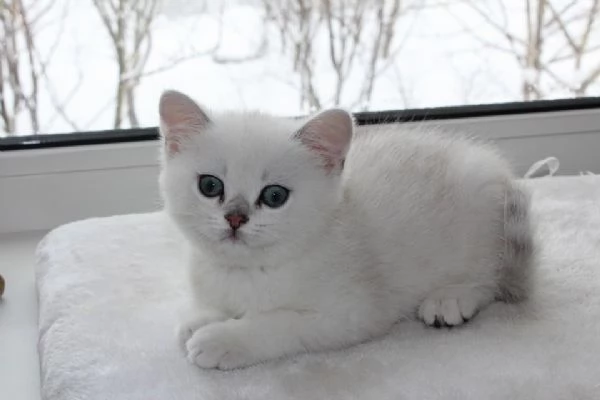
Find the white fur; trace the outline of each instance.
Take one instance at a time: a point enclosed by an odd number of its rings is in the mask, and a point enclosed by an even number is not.
[[[314,153],[293,136],[303,127],[303,121],[283,120],[259,114],[235,113],[211,117],[211,122],[178,138],[178,152],[165,156],[161,180],[167,210],[189,240],[190,281],[196,300],[189,323],[184,323],[180,335],[189,360],[204,368],[231,369],[301,352],[341,348],[385,334],[397,320],[418,314],[429,325],[441,320],[448,325],[459,325],[493,300],[498,291],[498,275],[502,265],[504,209],[505,194],[514,179],[506,163],[490,149],[467,140],[419,130],[402,132],[384,126],[367,135],[355,134],[342,172],[325,170]],[[229,229],[220,200],[203,197],[197,189],[198,174],[213,174],[225,183],[224,203],[236,197],[246,199],[251,206],[249,222],[240,229],[242,241],[222,240]],[[254,206],[263,186],[276,183],[291,189],[289,201],[279,209]]]

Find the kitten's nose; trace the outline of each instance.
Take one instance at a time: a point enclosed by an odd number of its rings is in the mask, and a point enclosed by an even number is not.
[[[239,229],[241,226],[248,222],[248,216],[244,214],[238,213],[230,213],[225,215],[225,218],[228,222],[231,228],[235,230]]]

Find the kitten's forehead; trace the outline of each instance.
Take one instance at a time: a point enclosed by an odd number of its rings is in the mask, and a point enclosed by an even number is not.
[[[226,114],[215,120],[211,128],[206,132],[207,136],[201,145],[201,156],[208,158],[225,176],[226,184],[240,189],[255,190],[257,184],[278,182],[282,180],[291,179],[297,174],[298,162],[295,158],[301,146],[290,137],[301,127],[298,121],[275,118],[259,114]]]
[[[225,140],[238,140],[244,143],[252,144],[258,146],[262,146],[266,144],[289,144],[290,137],[300,128],[301,122],[285,118],[278,118],[258,113],[240,114],[242,113],[231,113],[222,115],[215,119],[213,126],[213,131]]]

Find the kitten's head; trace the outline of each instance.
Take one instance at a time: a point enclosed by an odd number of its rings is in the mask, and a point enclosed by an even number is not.
[[[325,111],[304,122],[281,119],[259,114],[233,113],[212,117],[191,99],[179,92],[169,91],[162,95],[160,102],[161,132],[164,146],[161,185],[167,210],[191,242],[206,251],[212,252],[225,263],[245,267],[300,250],[311,240],[315,240],[326,225],[331,222],[331,215],[340,200],[340,177],[353,132],[352,117],[346,112],[338,109]]]

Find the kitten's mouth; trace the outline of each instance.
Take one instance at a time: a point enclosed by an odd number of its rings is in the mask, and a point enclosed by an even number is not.
[[[236,230],[229,230],[224,236],[221,240],[223,242],[227,242],[235,244],[244,244],[246,243],[243,237],[242,233]]]

